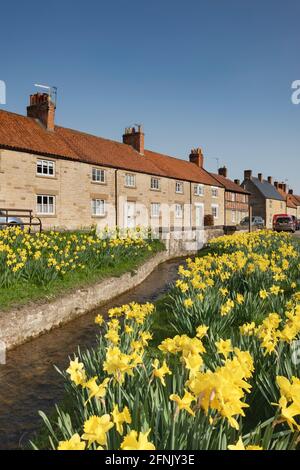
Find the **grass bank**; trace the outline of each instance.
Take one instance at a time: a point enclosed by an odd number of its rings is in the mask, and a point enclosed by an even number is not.
[[[94,232],[88,234],[77,232],[60,234],[53,232],[35,235],[31,235],[21,232],[17,229],[11,229],[0,232],[0,310],[6,310],[33,302],[42,302],[52,300],[75,289],[81,288],[92,285],[108,277],[118,277],[127,272],[134,271],[152,256],[166,248],[159,240],[143,239],[138,238],[136,233],[129,233],[127,237],[123,239],[116,237],[110,240],[99,240]]]

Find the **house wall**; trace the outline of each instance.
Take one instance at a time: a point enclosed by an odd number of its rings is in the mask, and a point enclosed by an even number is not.
[[[212,214],[212,204],[218,205],[218,216],[215,220],[215,225],[224,225],[224,189],[219,187],[217,197],[212,196],[211,186],[204,185],[204,196],[194,196],[194,184],[183,180],[183,193],[178,195],[175,191],[176,180],[169,178],[159,177],[160,190],[151,190],[151,175],[109,168],[61,159],[54,159],[16,151],[2,150],[0,154],[0,207],[7,208],[32,209],[41,219],[45,229],[55,228],[70,229],[89,227],[96,224],[101,227],[118,225],[123,227],[125,223],[126,201],[135,203],[135,224],[145,226],[152,225],[156,227],[168,224],[172,227],[195,226],[196,220],[196,214],[195,203],[202,203],[204,208],[204,214]],[[37,214],[36,195],[44,195],[55,196],[56,206],[54,215],[45,215]],[[55,162],[55,176],[45,176],[37,175],[36,168],[38,158]],[[93,216],[91,207],[92,199],[103,199],[106,203],[106,214],[102,216]],[[103,168],[106,173],[105,183],[92,182],[92,168]],[[151,217],[151,202],[161,203],[161,217]],[[135,187],[125,187],[125,173],[131,173],[135,175]],[[175,204],[181,204],[183,208],[183,218],[175,218]],[[115,212],[116,201],[118,208],[117,221]],[[190,202],[192,202],[192,208],[190,212]]]
[[[281,201],[272,199],[266,199],[266,227],[272,229],[273,227],[273,217],[275,214],[279,214],[286,213],[286,205],[285,201]]]
[[[246,194],[238,193],[230,191],[225,191],[225,214],[226,212],[225,223],[227,225],[239,225],[240,221],[245,217],[249,215],[249,208],[248,195]]]

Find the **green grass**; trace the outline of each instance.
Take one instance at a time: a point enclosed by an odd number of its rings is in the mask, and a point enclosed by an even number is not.
[[[108,277],[119,277],[126,272],[130,272],[134,273],[136,269],[158,252],[162,251],[166,248],[158,239],[151,242],[152,252],[147,249],[141,249],[138,255],[134,258],[119,258],[112,262],[111,266],[104,266],[97,270],[83,270],[71,272],[65,275],[63,279],[57,279],[46,285],[38,285],[28,282],[20,282],[10,287],[0,288],[0,310],[4,311],[34,302],[43,302],[52,300],[75,289],[82,288],[92,285]]]

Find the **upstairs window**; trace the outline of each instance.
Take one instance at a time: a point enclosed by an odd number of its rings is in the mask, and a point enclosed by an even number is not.
[[[130,173],[127,173],[125,176],[125,186],[128,187],[135,187],[135,175]]]
[[[151,190],[160,190],[160,182],[159,178],[153,177],[151,177]]]
[[[232,192],[231,195],[231,201],[234,202],[235,202],[236,198],[236,194]]]
[[[201,196],[205,195],[204,194],[204,188],[202,184],[198,184],[194,185],[194,195]]]
[[[52,176],[53,178],[55,171],[55,163],[52,161],[47,160],[43,160],[39,159],[38,161],[37,159],[37,167],[36,169],[37,175],[48,176]]]
[[[218,189],[217,187],[213,187],[211,188],[212,196],[212,197],[216,197],[214,198],[218,197]]]
[[[175,192],[179,194],[183,194],[183,182],[181,182],[177,181],[175,187]]]
[[[92,171],[92,181],[94,182],[101,183],[105,183],[106,179],[106,177],[105,170],[97,168],[93,168]]]

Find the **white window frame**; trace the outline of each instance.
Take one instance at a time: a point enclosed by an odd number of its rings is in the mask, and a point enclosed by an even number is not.
[[[40,215],[55,215],[56,207],[56,198],[54,195],[38,194],[36,196],[36,202],[37,214]],[[42,202],[40,203],[38,202],[38,198],[42,198]],[[52,198],[52,203],[50,203],[50,198]]]
[[[161,207],[160,203],[156,202],[152,202],[151,205],[151,217],[156,218],[158,218],[160,215],[160,211]]]
[[[214,218],[214,219],[218,219],[219,217],[219,205],[217,204],[212,204],[211,206],[212,214]],[[216,215],[214,215],[213,210],[214,212],[214,208],[216,211]]]
[[[178,219],[182,219],[183,217],[183,205],[179,203],[176,203],[175,206],[175,218]]]
[[[92,216],[97,217],[104,217],[106,214],[106,202],[104,199],[100,199],[97,198],[93,199],[92,198],[91,204]]]
[[[158,191],[160,190],[160,179],[156,177],[151,177],[150,188],[151,190]]]
[[[175,186],[175,193],[179,194],[183,194],[184,193],[184,189],[183,182],[179,181],[176,181]]]
[[[136,187],[136,178],[135,174],[131,173],[126,173],[125,176],[125,185],[126,187],[130,187],[132,188]]]
[[[51,160],[41,159],[37,159],[36,166],[36,175],[38,176],[51,177],[55,177],[55,162]],[[38,171],[39,166],[41,168],[41,172]],[[52,168],[52,172],[51,174],[51,170]],[[45,169],[45,173],[44,171]]]
[[[92,170],[92,182],[102,184],[106,183],[106,172],[104,169],[93,167]]]
[[[218,187],[212,186],[211,189],[211,193],[213,198],[217,198],[218,196]]]
[[[204,194],[204,185],[202,184],[195,184],[194,187],[194,195],[199,196],[203,196]]]

